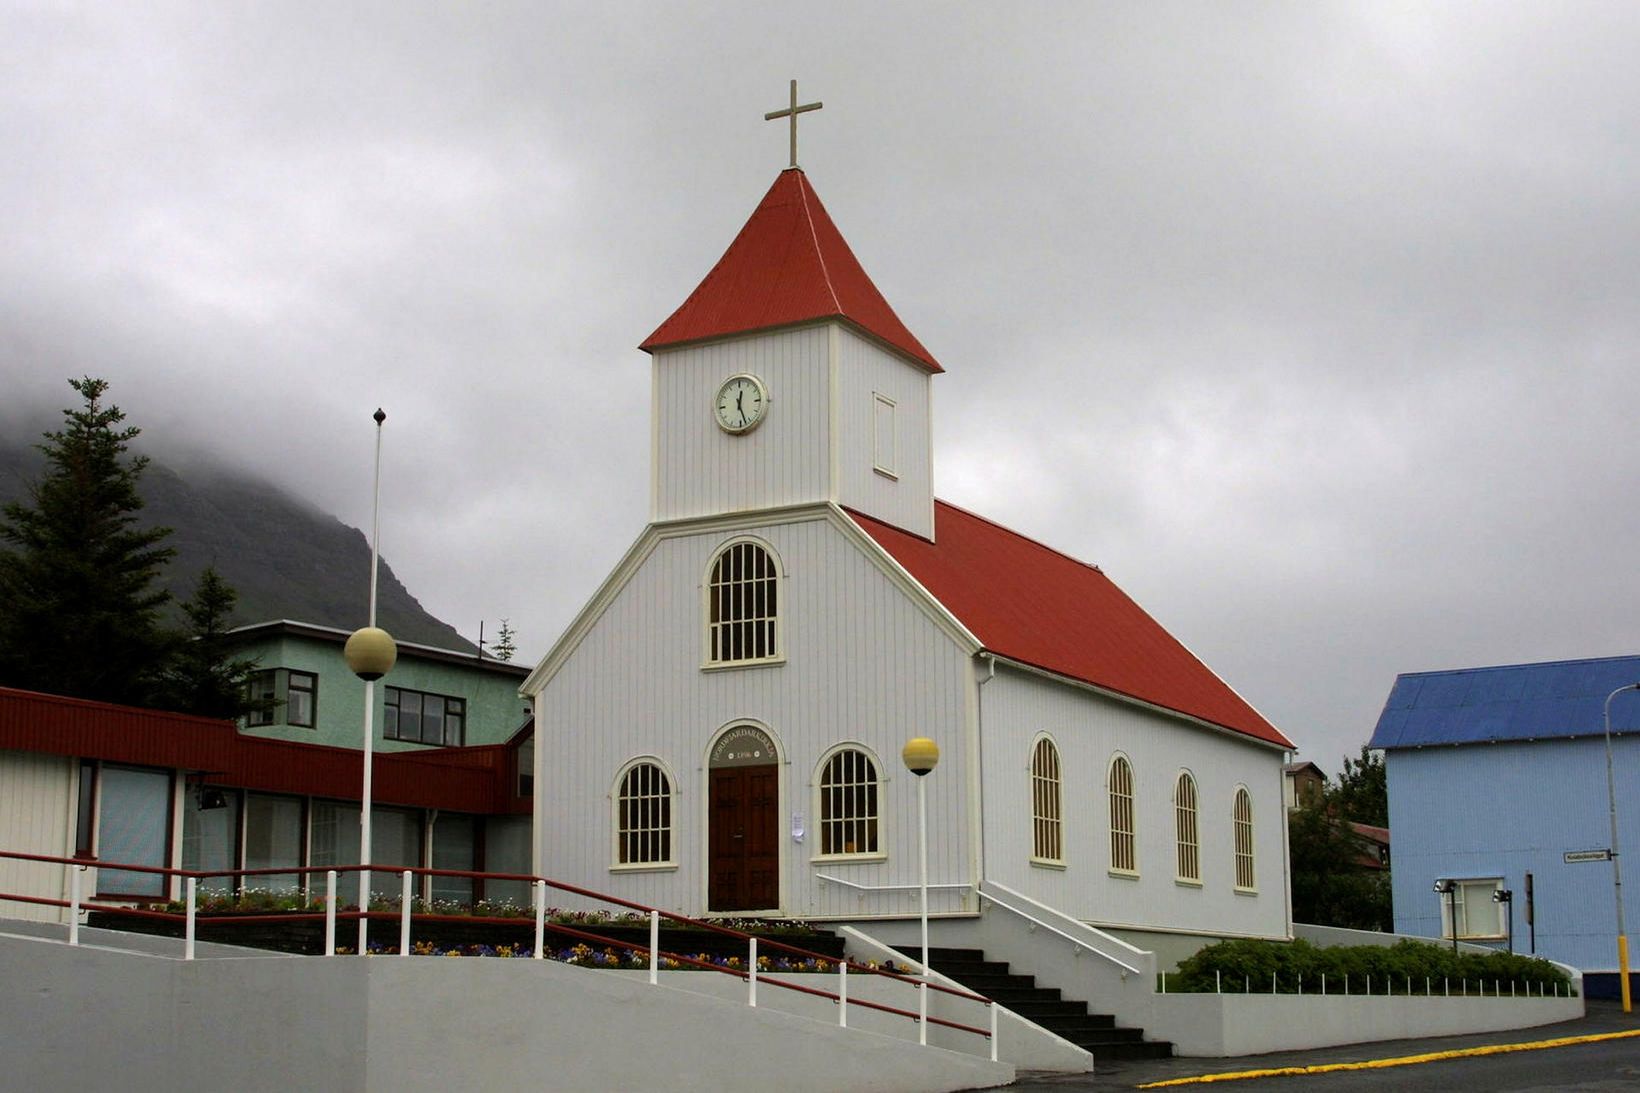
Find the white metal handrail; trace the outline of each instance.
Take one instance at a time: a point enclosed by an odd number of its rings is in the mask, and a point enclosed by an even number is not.
[[[1086,950],[1124,969],[1124,978],[1127,973],[1139,975],[1143,974],[1140,968],[1134,966],[1091,945],[1084,939],[1078,938],[1064,930],[1030,913],[1010,904],[1005,900],[982,888],[979,892],[980,897],[1042,929],[1046,930],[1071,943],[1078,952]],[[1004,888],[1011,895],[1019,895]],[[993,884],[997,889],[1003,886]]]
[[[862,891],[920,891],[922,886],[915,884],[873,885],[863,884],[824,874],[814,874],[818,880]],[[973,884],[965,883],[928,884],[928,890],[968,890],[973,888]]]

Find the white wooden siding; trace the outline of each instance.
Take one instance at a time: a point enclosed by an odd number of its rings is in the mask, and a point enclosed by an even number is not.
[[[918,535],[933,537],[932,489],[930,459],[930,418],[931,374],[884,350],[849,329],[838,328],[837,443],[838,502]],[[896,435],[894,478],[874,470],[873,393],[893,400]]]
[[[539,867],[545,875],[652,905],[694,914],[706,910],[706,752],[719,729],[745,718],[766,727],[781,754],[782,912],[803,917],[913,914],[914,893],[861,892],[818,880],[819,872],[864,885],[913,885],[917,882],[915,783],[898,758],[906,738],[929,735],[942,746],[942,764],[929,778],[930,882],[972,884],[974,855],[966,820],[972,787],[964,720],[972,660],[833,525],[818,515],[814,520],[663,538],[538,697],[537,800],[546,817]],[[769,666],[703,671],[702,578],[720,544],[747,533],[768,542],[781,560],[785,663]],[[882,861],[812,862],[819,852],[815,786],[822,755],[845,740],[865,744],[881,759],[884,780],[880,800]],[[627,761],[640,753],[656,756],[676,775],[674,851],[679,868],[649,872],[611,872],[612,794],[616,775]],[[972,909],[955,892],[935,894],[934,910]],[[792,837],[794,814],[802,816],[803,842]]]
[[[71,822],[77,785],[78,762],[69,757],[0,750],[0,849],[64,857],[73,854]],[[0,859],[0,891],[53,899],[67,898],[66,873],[64,866]],[[66,921],[66,912],[58,908],[0,900],[0,917],[38,921]]]
[[[830,499],[829,336],[823,325],[657,352],[653,359],[655,401],[653,519],[659,521]],[[757,375],[767,384],[771,402],[766,420],[749,434],[731,435],[716,427],[712,402],[724,378],[743,372]]]
[[[1281,751],[1235,739],[1168,716],[1023,671],[1000,666],[995,677],[981,687],[981,731],[986,809],[986,875],[1074,917],[1095,923],[1279,938],[1288,934]],[[1031,865],[1030,751],[1035,738],[1046,731],[1061,749],[1064,869]],[[1138,878],[1114,877],[1109,874],[1109,815],[1105,781],[1111,758],[1120,750],[1133,769]],[[1201,885],[1176,883],[1173,789],[1180,771],[1189,770],[1197,782]],[[1253,801],[1257,894],[1236,892],[1233,811],[1236,786],[1246,785]]]

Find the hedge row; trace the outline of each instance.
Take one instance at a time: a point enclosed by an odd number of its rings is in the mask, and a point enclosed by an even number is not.
[[[1432,993],[1442,993],[1448,982],[1453,995],[1466,983],[1471,994],[1481,982],[1490,994],[1498,983],[1505,994],[1514,988],[1522,993],[1570,994],[1573,983],[1563,971],[1544,959],[1506,953],[1455,953],[1445,945],[1404,939],[1391,946],[1318,947],[1306,941],[1279,942],[1247,940],[1226,941],[1205,948],[1180,963],[1178,972],[1167,974],[1166,991],[1183,993],[1223,991],[1269,993],[1274,982],[1277,993],[1321,993],[1322,975],[1331,993],[1364,993],[1370,978],[1374,993],[1407,993],[1424,994],[1426,982]]]

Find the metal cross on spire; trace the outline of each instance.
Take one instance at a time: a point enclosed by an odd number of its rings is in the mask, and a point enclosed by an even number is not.
[[[790,168],[798,168],[797,151],[797,114],[821,109],[823,104],[819,102],[801,105],[798,104],[797,80],[793,79],[790,83],[790,98],[788,108],[771,112],[765,114],[765,120],[774,120],[784,117],[790,118]]]

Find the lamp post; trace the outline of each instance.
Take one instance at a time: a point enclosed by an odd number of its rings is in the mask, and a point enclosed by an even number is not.
[[[1612,700],[1625,691],[1640,690],[1640,682],[1615,689],[1606,697],[1603,710],[1611,847],[1611,858],[1613,866],[1614,897],[1616,910],[1618,959],[1621,998],[1624,1012],[1631,1013],[1631,992],[1629,978],[1628,948],[1624,920],[1624,909],[1621,891],[1621,875],[1618,830],[1616,810],[1610,711]]]
[[[919,857],[919,870],[922,984],[919,989],[919,1044],[927,1044],[927,1019],[929,972],[928,887],[926,800],[926,776],[936,767],[940,756],[938,745],[931,738],[917,737],[907,742],[902,750],[902,759],[907,769],[917,777]]]
[[[1512,890],[1506,889],[1495,889],[1492,894],[1492,901],[1499,906],[1506,919],[1507,945],[1507,951],[1513,955],[1513,926],[1512,903]]]
[[[396,644],[387,632],[376,627],[379,544],[379,498],[382,426],[387,416],[379,407],[372,416],[377,428],[376,437],[371,544],[368,625],[354,632],[345,643],[344,656],[350,669],[365,682],[363,733],[360,841],[359,907],[358,953],[362,956],[367,951],[371,852],[371,819],[374,723],[374,683],[391,669],[396,660]]]
[[[1438,894],[1447,896],[1448,905],[1448,918],[1451,932],[1453,953],[1456,954],[1458,950],[1457,927],[1455,912],[1455,902],[1457,886],[1455,881],[1443,878],[1435,881],[1433,890]]]

